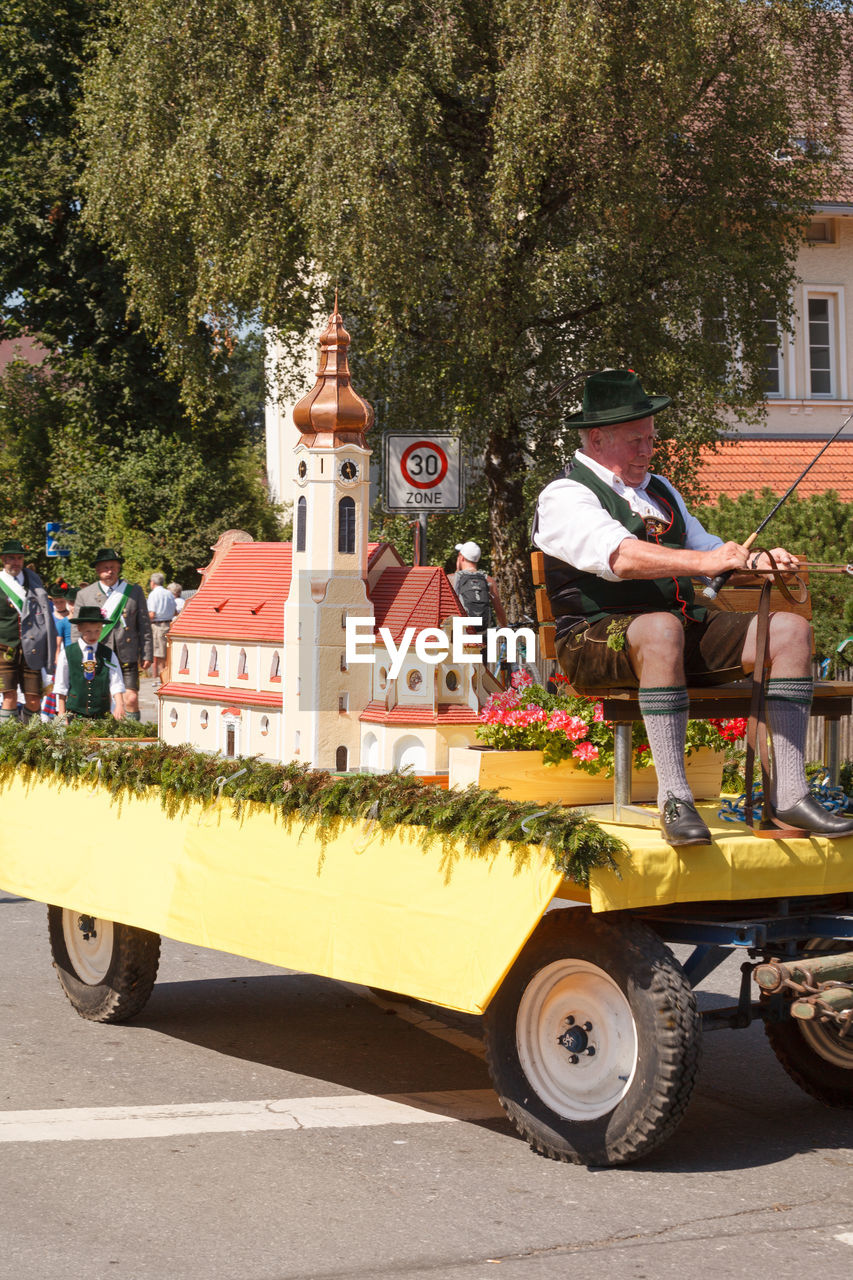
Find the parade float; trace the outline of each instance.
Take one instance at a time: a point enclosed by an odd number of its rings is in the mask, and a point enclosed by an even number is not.
[[[719,799],[701,808],[714,842],[678,851],[628,811],[591,816],[583,807],[530,801],[472,785],[448,790],[416,777],[446,770],[452,752],[471,748],[479,715],[494,689],[478,666],[451,656],[450,638],[461,607],[442,571],[403,566],[393,549],[367,543],[368,406],[350,388],[346,335],[337,308],[322,339],[318,383],[293,414],[301,435],[293,456],[299,491],[292,544],[255,544],[239,533],[220,541],[199,591],[173,626],[157,744],[105,739],[104,725],[0,730],[0,779],[5,814],[0,839],[0,886],[46,904],[54,963],[69,1001],[83,1017],[107,1023],[133,1017],[146,1005],[156,978],[161,936],[483,1015],[488,1069],[506,1113],[535,1150],[554,1158],[590,1164],[624,1164],[646,1155],[672,1133],[686,1110],[695,1081],[703,1031],[762,1022],[780,1063],[800,1086],[830,1106],[853,1106],[853,840],[783,837],[719,818]],[[739,998],[733,1006],[698,1012],[694,988],[737,948],[746,952]],[[392,640],[420,627],[447,636],[447,657],[427,663],[409,648],[392,669],[381,657],[379,619]],[[349,664],[343,639],[349,619],[372,620],[370,660]],[[77,831],[70,845],[52,840],[53,830]],[[675,943],[691,948],[683,963],[669,949]]]

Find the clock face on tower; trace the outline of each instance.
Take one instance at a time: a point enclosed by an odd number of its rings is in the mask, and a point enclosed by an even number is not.
[[[358,478],[359,472],[358,464],[350,458],[342,462],[339,469],[339,475],[342,480],[346,482],[353,482]]]
[[[307,473],[307,466],[304,460],[301,460],[298,465],[297,472],[299,479],[304,479]]]

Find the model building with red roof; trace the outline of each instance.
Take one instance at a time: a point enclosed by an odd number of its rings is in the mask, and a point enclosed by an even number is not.
[[[292,543],[258,543],[240,531],[228,531],[217,542],[211,563],[202,571],[202,585],[171,625],[166,679],[160,691],[160,736],[169,743],[185,743],[230,755],[254,755],[336,770],[364,768],[435,774],[447,770],[449,748],[473,744],[479,709],[496,684],[482,666],[468,662],[423,662],[411,644],[395,672],[379,629],[397,645],[408,631],[410,642],[427,628],[451,633],[453,618],[466,615],[442,568],[408,567],[389,543],[368,543],[369,456],[365,435],[373,420],[373,408],[352,389],[347,356],[350,340],[336,307],[321,338],[317,383],[292,414],[301,436],[292,454],[296,492]],[[347,661],[347,619],[361,619],[360,661]]]

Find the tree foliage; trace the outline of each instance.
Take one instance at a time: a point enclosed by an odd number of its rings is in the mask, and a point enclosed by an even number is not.
[[[150,339],[129,301],[124,268],[85,221],[84,166],[74,114],[80,99],[80,76],[89,43],[104,21],[107,4],[80,0],[8,0],[0,33],[0,308],[0,337],[31,335],[40,342],[46,359],[40,367],[14,363],[0,380],[0,464],[4,478],[0,507],[4,530],[22,535],[39,564],[45,519],[58,519],[76,528],[69,576],[89,578],[91,553],[106,542],[123,547],[130,575],[143,577],[154,567],[196,586],[195,568],[209,560],[209,548],[228,521],[273,538],[278,524],[262,485],[263,463],[257,440],[258,403],[263,394],[255,341],[231,342],[216,363],[210,329],[195,325],[200,354],[205,351],[211,390],[204,418],[193,424],[159,349]]]
[[[774,517],[760,538],[760,544],[767,548],[781,546],[816,563],[845,564],[853,562],[853,504],[843,503],[834,490],[801,498],[796,491]],[[810,580],[816,655],[819,659],[829,658],[837,666],[836,647],[853,629],[853,578],[842,576],[814,574]],[[707,529],[725,540],[743,542],[771,509],[780,495],[765,487],[760,493],[745,493],[735,501],[722,495],[715,506],[697,509],[696,513]],[[850,661],[849,651],[839,662],[845,665]]]
[[[748,420],[759,414],[769,315],[787,324],[795,258],[810,204],[828,189],[846,30],[837,0],[608,0],[307,0],[117,0],[116,21],[102,39],[87,81],[83,114],[90,218],[125,260],[132,295],[197,405],[208,396],[198,319],[215,316],[224,332],[250,313],[284,332],[305,325],[318,288],[328,306],[336,283],[357,343],[359,385],[377,404],[377,427],[460,430],[483,457],[494,565],[509,605],[517,610],[526,596],[524,474],[536,450],[565,448],[565,421],[589,370],[622,364],[639,370],[648,390],[673,393],[677,409],[660,421],[682,480],[694,466],[698,443],[713,439],[726,410]]]

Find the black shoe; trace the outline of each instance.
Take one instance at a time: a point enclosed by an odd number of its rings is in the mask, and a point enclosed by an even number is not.
[[[826,809],[810,794],[806,794],[801,800],[789,808],[775,812],[777,819],[792,827],[814,834],[837,838],[853,835],[853,819],[833,813]]]
[[[663,837],[673,847],[710,844],[712,840],[710,831],[699,815],[693,803],[669,793],[661,815],[661,826]]]

